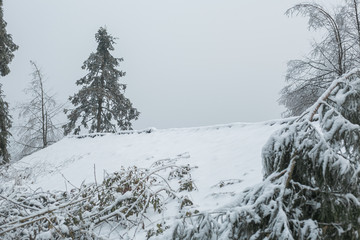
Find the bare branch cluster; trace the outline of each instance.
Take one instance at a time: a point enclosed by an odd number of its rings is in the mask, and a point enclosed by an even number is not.
[[[154,227],[154,223],[149,219],[155,214],[162,214],[166,209],[166,204],[174,200],[179,206],[179,210],[192,203],[185,197],[186,193],[195,189],[191,183],[190,166],[177,165],[176,162],[180,157],[179,158],[159,160],[147,169],[141,169],[136,167],[124,168],[105,177],[101,184],[94,183],[87,185],[83,184],[78,188],[73,189],[69,192],[34,192],[24,187],[0,188],[0,239],[14,239],[14,236],[29,239],[107,239],[115,236],[119,239],[131,239],[141,230],[150,238],[169,228],[164,221]],[[178,180],[180,175],[187,185]]]
[[[25,93],[30,96],[29,101],[23,103],[18,107],[19,111],[19,119],[26,120],[16,127],[18,137],[15,142],[20,145],[20,149],[18,158],[21,158],[36,151],[44,148],[60,139],[61,134],[61,129],[56,122],[56,116],[62,112],[63,106],[56,103],[54,95],[50,95],[47,89],[46,90],[44,76],[41,70],[34,61],[30,61],[31,64],[34,70],[32,74],[32,79],[29,87],[25,89]]]
[[[360,28],[358,6],[358,0],[347,0],[343,5],[338,7],[333,11],[329,11],[319,4],[313,3],[306,3],[298,4],[288,10],[286,14],[290,16],[297,15],[305,16],[309,18],[308,25],[310,30],[320,30],[322,34],[321,40],[313,42],[311,51],[308,56],[302,59],[288,61],[288,68],[286,76],[287,85],[282,89],[279,103],[283,105],[288,109],[283,115],[290,116],[299,115],[315,102],[328,87],[332,81],[354,68],[359,66],[360,60]]]

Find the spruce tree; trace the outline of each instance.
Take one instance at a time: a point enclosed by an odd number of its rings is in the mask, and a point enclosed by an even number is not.
[[[12,36],[6,32],[6,28],[7,24],[5,20],[4,22],[3,15],[3,11],[2,7],[4,1],[0,0],[0,75],[3,76],[7,75],[10,71],[10,70],[8,66],[9,64],[12,60],[14,56],[13,52],[18,49],[18,47],[12,40]]]
[[[75,107],[73,110],[65,109],[65,113],[69,112],[68,116],[69,122],[63,126],[65,135],[70,133],[79,134],[81,130],[81,127],[88,128],[89,133],[100,132],[115,132],[118,130],[128,130],[132,129],[131,121],[138,118],[139,112],[133,107],[131,101],[124,96],[126,85],[119,83],[119,78],[124,76],[126,73],[116,69],[124,59],[113,57],[110,52],[114,50],[115,38],[108,34],[106,28],[101,27],[95,35],[95,39],[98,44],[96,52],[90,54],[89,58],[84,63],[82,68],[90,72],[82,78],[75,82],[77,85],[82,87],[79,92],[68,98]]]
[[[10,159],[10,155],[8,152],[8,139],[11,135],[9,131],[12,125],[11,118],[10,114],[9,116],[8,103],[2,99],[4,98],[4,97],[2,89],[1,90],[2,85],[0,83],[0,165],[6,164],[9,163]]]
[[[3,20],[3,11],[2,7],[4,1],[0,0],[0,76],[6,76],[10,71],[8,65],[12,60],[14,56],[13,52],[19,48],[12,40],[12,36],[6,32],[6,27],[7,23]],[[8,163],[10,159],[10,156],[7,150],[8,144],[8,138],[10,134],[9,130],[11,126],[11,118],[8,111],[8,103],[3,99],[4,97],[2,89],[2,84],[0,84],[0,145],[0,165]]]

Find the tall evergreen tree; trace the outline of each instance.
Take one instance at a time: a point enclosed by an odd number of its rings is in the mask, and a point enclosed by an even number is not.
[[[76,84],[82,87],[79,92],[69,98],[71,102],[75,107],[73,110],[65,109],[65,113],[69,112],[68,116],[69,122],[63,126],[65,135],[70,133],[79,134],[82,126],[89,129],[89,133],[98,132],[116,132],[118,129],[123,130],[130,130],[132,127],[131,120],[137,120],[139,113],[136,108],[133,108],[132,103],[124,95],[126,85],[119,83],[119,78],[124,76],[126,73],[117,69],[120,63],[124,59],[113,57],[109,52],[114,50],[115,38],[108,34],[106,28],[101,27],[95,35],[95,38],[98,44],[96,52],[90,54],[89,58],[84,63],[82,67],[90,72],[87,75],[77,81]]]
[[[9,114],[8,107],[8,103],[2,99],[4,96],[1,88],[2,86],[0,83],[0,165],[4,164],[9,163],[10,159],[10,155],[8,152],[8,139],[11,134],[10,134],[9,130],[12,126],[11,117]]]
[[[7,23],[3,20],[3,11],[2,7],[4,1],[0,0],[0,76],[6,76],[10,71],[8,65],[12,60],[14,56],[13,52],[19,48],[12,40],[12,36],[6,32],[6,27]],[[3,164],[8,163],[10,159],[10,156],[7,150],[8,142],[8,138],[10,134],[9,130],[11,126],[11,118],[8,111],[8,103],[2,98],[4,97],[2,89],[2,84],[0,84],[0,165]]]
[[[13,52],[18,49],[18,47],[12,40],[12,36],[6,32],[6,28],[7,24],[3,19],[3,11],[2,7],[4,1],[0,0],[0,75],[3,76],[7,75],[10,71],[9,67],[8,66],[10,62],[11,62],[14,56]]]

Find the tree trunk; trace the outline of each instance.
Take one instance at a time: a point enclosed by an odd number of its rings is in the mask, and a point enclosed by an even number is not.
[[[102,70],[101,75],[100,82],[97,90],[98,92],[98,101],[97,118],[97,127],[96,131],[99,132],[101,132],[102,131],[101,126],[102,105],[103,103],[103,91],[105,83],[103,82],[105,81],[104,76],[105,62],[103,62],[101,69]]]
[[[40,94],[41,102],[41,125],[43,148],[44,148],[48,145],[47,138],[47,115],[45,107],[44,91],[42,79],[42,77],[39,69],[35,63],[31,61],[31,63],[34,67],[36,71],[36,74],[38,78],[40,86]]]
[[[358,43],[360,47],[360,24],[358,10],[357,1],[355,0],[353,0],[354,8],[356,23],[357,29],[358,39]]]

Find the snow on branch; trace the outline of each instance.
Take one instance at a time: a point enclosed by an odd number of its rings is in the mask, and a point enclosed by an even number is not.
[[[69,192],[34,192],[25,187],[0,188],[0,238],[5,240],[18,238],[35,239],[106,239],[113,237],[120,239],[132,239],[140,230],[150,237],[158,235],[159,226],[154,230],[151,216],[163,214],[166,209],[166,204],[175,200],[179,210],[192,202],[187,198],[185,193],[196,189],[193,183],[190,172],[193,168],[188,165],[177,165],[176,161],[189,155],[182,154],[175,158],[159,160],[149,168],[130,167],[126,169],[122,167],[116,172],[107,176],[101,184],[94,183],[82,186]],[[159,228],[167,229],[170,227],[164,225]]]
[[[263,182],[244,191],[233,204],[225,206],[212,212],[202,212],[189,216],[184,217],[172,228],[171,235],[172,239],[274,239],[332,239],[336,240],[345,239],[358,239],[360,226],[358,219],[360,208],[359,202],[360,196],[360,142],[360,69],[354,69],[333,82],[313,106],[308,109],[299,117],[291,121],[281,129],[273,134],[263,148],[262,152],[264,173],[264,178]]]

